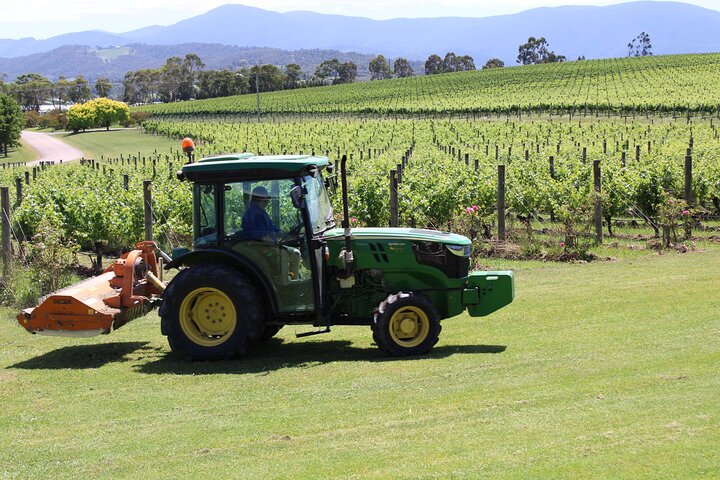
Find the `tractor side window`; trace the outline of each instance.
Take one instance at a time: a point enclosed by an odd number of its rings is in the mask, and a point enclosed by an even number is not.
[[[335,226],[333,211],[321,175],[314,176],[307,176],[302,179],[306,190],[306,200],[309,214],[314,233],[320,233]]]
[[[195,246],[213,245],[217,244],[216,205],[216,186],[212,184],[196,184],[194,190],[194,197],[195,207],[194,211],[196,216],[195,225]]]
[[[225,216],[224,214],[225,223],[224,227],[225,235],[231,237],[239,233],[242,225],[242,220],[250,201],[249,194],[244,193],[243,183],[232,183],[225,186],[224,196]]]
[[[264,240],[276,242],[280,241],[284,234],[291,231],[298,232],[302,226],[300,214],[293,206],[289,193],[294,184],[291,179],[283,180],[240,182],[226,184],[224,188],[224,230],[226,238],[231,241],[246,240]]]

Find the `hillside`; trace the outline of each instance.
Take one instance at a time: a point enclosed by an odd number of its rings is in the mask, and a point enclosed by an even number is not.
[[[343,62],[350,60],[358,65],[358,74],[360,78],[369,76],[367,68],[372,55],[332,50],[309,49],[295,50],[284,50],[276,48],[242,47],[204,43],[184,43],[176,45],[160,45],[130,44],[126,46],[102,48],[77,45],[63,46],[46,53],[39,53],[17,58],[0,58],[0,71],[8,76],[6,80],[11,81],[21,74],[30,73],[38,73],[51,79],[56,79],[61,75],[70,78],[81,75],[91,80],[100,77],[106,77],[117,81],[122,80],[126,72],[149,68],[158,68],[164,64],[166,59],[173,56],[183,57],[190,52],[200,56],[208,69],[240,68],[262,63],[281,65],[292,63],[300,64],[303,72],[311,74],[322,61],[334,57]],[[413,68],[421,68],[419,64],[414,64]]]
[[[152,26],[125,33],[114,33],[90,31],[72,33],[46,39],[0,40],[0,71],[12,77],[16,72],[27,73],[27,65],[33,65],[36,58],[28,55],[51,51],[66,45],[89,45],[91,49],[141,44],[165,46],[192,43],[233,45],[240,47],[263,47],[293,51],[314,49],[364,53],[368,55],[381,53],[388,57],[403,57],[422,62],[431,54],[452,51],[473,56],[479,66],[492,57],[502,58],[508,65],[514,65],[518,46],[530,36],[544,36],[549,40],[551,49],[572,59],[582,55],[588,58],[607,58],[627,56],[627,43],[642,31],[650,33],[655,54],[720,52],[720,12],[682,3],[641,1],[601,7],[571,6],[532,9],[517,14],[479,18],[446,17],[442,18],[398,19],[379,21],[363,18],[304,12],[279,13],[240,5],[226,5],[169,26]],[[66,77],[78,73],[91,77],[99,75],[75,67],[84,63],[78,55],[57,62],[66,64]],[[96,72],[112,70],[118,73],[125,65],[111,61],[106,64],[97,63]],[[232,62],[220,55],[211,64],[229,68]],[[52,61],[40,58],[40,66]],[[142,60],[136,59],[131,65],[142,65]],[[257,57],[247,57],[251,64]],[[37,72],[49,75],[50,70]]]
[[[356,113],[395,114],[476,113],[569,112],[576,114],[591,112],[650,112],[714,111],[720,103],[720,54],[676,55],[581,61],[474,71],[376,81],[359,84],[340,85],[267,93],[261,95],[261,110],[266,113]],[[255,94],[224,98],[148,106],[143,108],[151,113],[164,115],[231,114],[255,114],[257,107]]]

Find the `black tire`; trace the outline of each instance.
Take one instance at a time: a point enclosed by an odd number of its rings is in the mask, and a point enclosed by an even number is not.
[[[264,329],[257,343],[261,343],[269,341],[272,338],[282,329],[284,325],[265,325]]]
[[[191,359],[214,360],[240,356],[244,355],[250,343],[258,341],[263,332],[265,312],[257,289],[246,275],[229,266],[214,264],[191,266],[179,272],[164,292],[162,304],[160,310],[162,333],[167,335],[171,351],[178,352]]]
[[[372,325],[373,338],[380,349],[389,356],[404,356],[421,355],[429,352],[438,341],[441,328],[439,316],[429,299],[421,295],[410,292],[402,292],[390,295],[380,304],[375,312]]]

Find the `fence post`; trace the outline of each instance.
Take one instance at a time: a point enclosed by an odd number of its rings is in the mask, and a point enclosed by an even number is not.
[[[693,203],[692,182],[692,157],[691,153],[692,151],[689,147],[686,152],[685,163],[685,173],[684,184],[685,198],[688,208],[691,208]],[[685,239],[688,240],[692,237],[692,231],[690,219],[686,219],[685,224]]]
[[[153,239],[153,227],[152,204],[152,196],[151,189],[152,181],[148,180],[144,180],[143,183],[144,211],[145,240],[152,241]]]
[[[554,156],[550,156],[549,159],[549,171],[551,179],[554,180],[555,178]],[[554,224],[555,220],[554,209],[550,206],[550,222]]]
[[[125,191],[128,191],[129,189],[129,175],[125,174],[123,176],[123,187]]]
[[[595,160],[593,163],[593,167],[594,189],[596,193],[595,206],[595,215],[594,215],[596,239],[596,244],[599,245],[602,243],[602,205],[600,196],[601,190],[601,183],[600,160]]]
[[[398,199],[398,191],[397,174],[396,170],[390,170],[390,227],[399,227]]]
[[[9,187],[0,187],[0,200],[2,219],[1,233],[2,237],[2,250],[3,272],[3,277],[8,277],[10,272],[11,256],[10,218]]]
[[[16,185],[16,198],[17,206],[21,206],[20,205],[22,201],[22,180],[20,177],[16,177],[15,181]]]
[[[500,164],[498,167],[498,234],[498,240],[502,242],[506,241],[505,214],[505,165]]]

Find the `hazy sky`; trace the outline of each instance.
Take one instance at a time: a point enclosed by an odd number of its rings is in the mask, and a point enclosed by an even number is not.
[[[238,3],[280,12],[300,10],[382,19],[405,17],[423,17],[456,16],[481,17],[514,13],[535,7],[567,5],[609,5],[623,2],[623,0],[247,0],[241,1],[221,0],[6,0],[0,8],[0,38],[12,38],[33,37],[41,39],[64,33],[88,30],[102,30],[119,33],[151,25],[169,25],[228,3]],[[720,11],[720,0],[684,0],[684,2]]]

